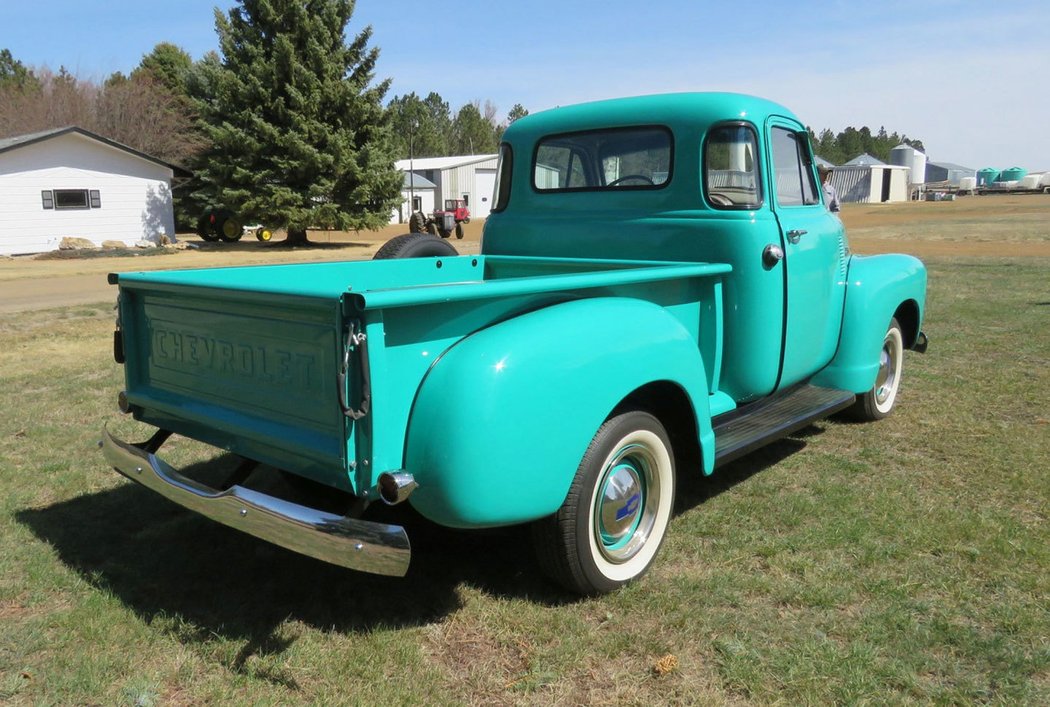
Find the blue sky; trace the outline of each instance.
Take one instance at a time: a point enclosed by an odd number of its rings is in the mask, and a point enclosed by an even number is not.
[[[502,117],[518,101],[531,111],[594,99],[670,91],[726,90],[758,94],[784,103],[814,128],[882,127],[924,140],[930,160],[953,162],[976,168],[1021,166],[1031,170],[1050,170],[1050,41],[1050,3],[1020,0],[1010,3],[943,0],[916,2],[743,2],[604,0],[504,2],[467,0],[448,3],[417,0],[358,0],[349,32],[373,25],[373,44],[381,48],[378,77],[394,79],[390,95],[436,90],[455,108],[470,100],[493,101]],[[109,0],[102,2],[51,0],[43,5],[17,0],[0,0],[0,44],[29,66],[65,67],[84,78],[102,78],[114,71],[129,72],[156,43],[170,40],[196,58],[217,47],[212,8],[229,9],[229,0]]]

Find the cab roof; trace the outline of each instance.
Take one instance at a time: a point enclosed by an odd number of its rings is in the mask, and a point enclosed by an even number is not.
[[[792,112],[780,104],[750,95],[720,92],[694,92],[650,95],[603,100],[555,108],[526,116],[510,124],[503,139],[512,143],[534,141],[545,135],[560,133],[635,125],[666,125],[675,130],[689,128],[703,128],[717,122],[739,120],[750,122],[760,127],[768,116],[786,117],[800,122]]]

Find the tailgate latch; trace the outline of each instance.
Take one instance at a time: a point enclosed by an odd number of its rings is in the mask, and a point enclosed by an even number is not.
[[[371,394],[370,385],[370,373],[367,346],[367,337],[363,330],[359,321],[353,320],[349,325],[344,346],[343,359],[338,376],[338,392],[340,408],[345,416],[357,421],[366,416],[370,409]],[[347,382],[352,356],[354,355],[359,365],[355,368],[360,371],[360,379],[361,401],[356,409],[349,404],[348,399],[349,394]]]

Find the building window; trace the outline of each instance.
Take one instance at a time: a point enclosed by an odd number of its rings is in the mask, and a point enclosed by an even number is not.
[[[56,209],[88,209],[90,206],[88,190],[72,189],[64,189],[60,190],[54,190],[54,200]]]
[[[80,209],[96,209],[101,208],[100,190],[74,189],[56,189],[54,190],[43,190],[41,193],[43,209],[73,210]]]

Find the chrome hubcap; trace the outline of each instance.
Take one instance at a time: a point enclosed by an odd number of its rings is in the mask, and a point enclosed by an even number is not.
[[[633,445],[620,450],[615,456],[604,474],[597,501],[594,522],[601,552],[607,560],[617,563],[625,562],[638,552],[645,543],[654,524],[656,507],[654,499],[659,497],[653,472],[655,461],[649,451],[642,446]]]
[[[600,516],[600,532],[603,544],[609,547],[615,546],[631,533],[637,522],[641,510],[642,482],[636,469],[631,464],[620,464],[609,472],[602,494]]]
[[[877,402],[881,404],[887,400],[894,390],[897,373],[896,348],[888,340],[884,345],[880,358],[880,364],[875,386],[875,394]]]

